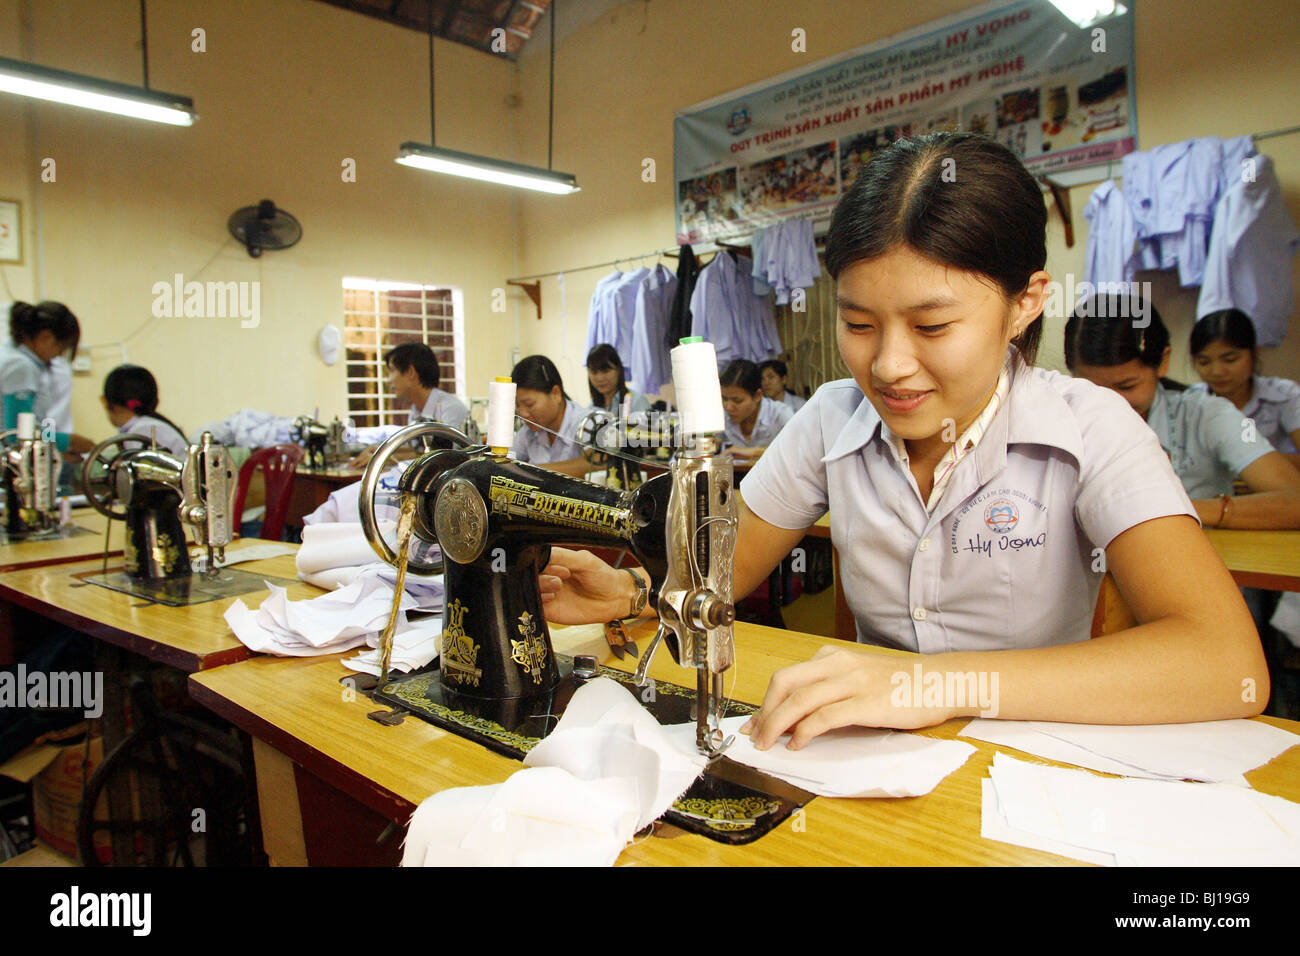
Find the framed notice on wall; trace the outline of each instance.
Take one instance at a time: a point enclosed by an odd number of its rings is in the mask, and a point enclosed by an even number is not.
[[[21,204],[16,200],[0,200],[0,263],[22,263],[21,226]]]

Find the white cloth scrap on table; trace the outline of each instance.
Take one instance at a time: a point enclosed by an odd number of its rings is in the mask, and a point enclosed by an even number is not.
[[[374,563],[379,558],[367,540],[359,522],[326,522],[304,526],[301,545],[296,556],[296,566],[300,574],[310,574],[335,568],[352,567]],[[380,531],[395,529],[395,524],[391,522],[380,522]]]
[[[390,659],[390,670],[405,673],[424,667],[438,656],[442,629],[441,615],[408,621],[405,629],[400,628],[395,632]],[[379,676],[382,660],[379,644],[380,635],[376,633],[366,638],[366,644],[371,648],[355,657],[344,659],[341,663],[353,670]]]
[[[725,755],[733,760],[779,778],[808,791],[829,797],[908,797],[924,795],[964,764],[976,748],[963,742],[930,738],[910,733],[860,727],[842,728],[818,736],[798,750],[787,749],[788,736],[783,736],[767,751],[756,750],[748,736],[739,733],[739,728],[750,718],[741,715],[722,720],[723,735],[735,736]],[[695,727],[693,723],[669,728],[694,747]]]
[[[237,637],[253,651],[286,656],[309,656],[339,652],[365,644],[385,628],[391,610],[396,570],[387,565],[378,564],[367,569],[349,586],[308,600],[290,601],[285,589],[268,583],[271,594],[256,611],[250,610],[241,599],[236,599],[225,612],[225,619]],[[440,609],[443,595],[441,578],[412,579],[409,575],[400,604],[401,611]],[[395,634],[399,637],[414,627],[403,614],[399,619]],[[422,624],[416,629],[426,633],[430,625]]]
[[[443,790],[422,802],[413,815],[405,844],[403,866],[522,865],[611,866],[636,832],[662,814],[705,768],[705,757],[681,749],[629,691],[610,679],[601,678],[588,682],[575,693],[556,729],[527,756],[525,767],[500,785]]]
[[[1240,719],[1178,724],[1125,726],[974,719],[961,732],[961,736],[977,739],[1047,758],[1125,776],[1245,784],[1242,774],[1261,766],[1300,742],[1300,737],[1264,722]]]
[[[1043,849],[1092,862],[1111,862],[1123,866],[1214,865],[1300,865],[1300,805],[1282,798],[1227,784],[1101,777],[1086,771],[1063,769],[1021,762],[998,752],[990,769],[991,787],[985,787],[982,811],[982,835],[1005,842]]]

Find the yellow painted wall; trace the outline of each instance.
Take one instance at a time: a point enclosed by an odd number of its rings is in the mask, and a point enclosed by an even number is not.
[[[731,0],[628,0],[557,44],[555,167],[577,174],[583,192],[569,198],[524,198],[519,240],[522,271],[535,273],[593,263],[673,244],[672,113],[710,98],[975,6],[960,0],[735,2]],[[1300,124],[1300,1],[1234,3],[1229,0],[1136,0],[1137,82],[1140,149],[1201,135],[1231,136]],[[520,323],[524,351],[564,352],[561,370],[581,388],[586,306],[603,269],[566,275],[567,333],[558,349],[559,319]],[[525,150],[545,157],[546,31],[521,61]],[[1082,213],[1094,184],[1071,190],[1076,244],[1067,250],[1060,218],[1053,212],[1049,231],[1048,269],[1056,276],[1081,275],[1088,230]],[[1176,342],[1173,375],[1196,381],[1184,348],[1194,315],[1195,290],[1183,292],[1162,277],[1154,296]],[[1260,149],[1273,157],[1293,216],[1300,223],[1300,134],[1263,141]],[[1264,371],[1300,379],[1300,329],[1294,329],[1283,345],[1262,355]],[[1061,368],[1062,318],[1049,322],[1039,363]],[[807,54],[791,53],[790,34],[796,26],[807,31]],[[641,182],[641,162],[646,156],[657,160],[658,182]],[[558,304],[555,280],[548,280],[543,289],[550,304]],[[560,0],[560,24],[576,0]]]
[[[581,396],[587,306],[600,270],[569,272],[562,301],[555,279],[543,281],[544,319],[516,292],[504,314],[491,311],[492,294],[510,276],[565,269],[673,245],[672,114],[678,109],[974,6],[960,0],[648,0],[615,5],[566,36],[557,48],[554,167],[577,174],[583,191],[572,197],[526,195],[401,168],[392,162],[398,142],[427,139],[426,41],[421,35],[311,0],[171,0],[149,4],[152,84],[193,97],[201,119],[192,129],[175,129],[0,97],[0,197],[23,200],[29,254],[24,265],[1,270],[15,296],[36,295],[35,220],[40,198],[43,294],[69,303],[82,318],[86,344],[126,342],[129,358],[153,369],[161,382],[164,411],[190,428],[246,405],[291,415],[319,406],[325,417],[344,410],[343,367],[326,368],[314,355],[315,334],[325,322],[341,322],[340,277],[351,274],[460,285],[465,291],[470,394],[484,394],[489,377],[508,372],[511,346],[554,356],[575,395]],[[1141,147],[1207,134],[1230,136],[1300,123],[1293,92],[1300,87],[1300,0],[1242,4],[1218,0],[1137,0],[1137,86]],[[548,31],[545,25],[518,66],[453,44],[437,42],[439,144],[545,165]],[[140,82],[136,0],[0,0],[0,53],[127,82]],[[262,326],[241,330],[235,320],[151,319],[152,285],[177,273],[204,280],[262,281]],[[225,236],[226,215],[267,196],[300,217],[305,237],[296,248],[254,260]],[[121,356],[114,348],[96,348],[92,375],[75,380],[74,410],[80,430],[100,437],[110,430],[96,403],[102,376]],[[1068,250],[1054,213],[1049,235],[1049,271],[1081,273],[1087,226],[1081,215],[1092,186],[1072,190],[1076,243]],[[1300,135],[1261,144],[1275,160],[1295,219],[1300,220]],[[1180,345],[1186,339],[1195,298],[1161,283],[1157,299]],[[1300,378],[1300,333],[1264,357],[1266,371]],[[1042,362],[1059,364],[1061,322],[1049,323]],[[584,0],[559,0],[560,24],[576,22]],[[43,157],[57,160],[58,182],[38,182]],[[340,181],[342,158],[358,160],[358,183]],[[807,31],[808,53],[790,52],[790,30]],[[207,53],[191,52],[191,29],[207,31]],[[641,180],[646,157],[657,163],[657,181]],[[1173,373],[1189,379],[1190,367],[1179,351]]]
[[[342,324],[341,277],[355,275],[461,286],[465,290],[470,392],[486,393],[486,379],[508,361],[514,317],[489,312],[492,291],[512,268],[513,198],[502,189],[422,173],[393,163],[400,141],[429,139],[427,41],[422,35],[310,0],[172,0],[148,4],[151,85],[192,97],[201,119],[191,128],[176,128],[0,96],[0,197],[22,199],[29,250],[23,267],[3,267],[14,296],[36,296],[35,197],[40,198],[43,296],[67,302],[82,320],[84,344],[125,343],[130,360],[149,367],[159,379],[163,411],[189,429],[247,406],[295,416],[318,406],[325,417],[345,411],[344,365],[327,366],[315,355],[315,335],[325,323]],[[129,83],[141,82],[137,0],[42,0],[29,4],[24,0],[0,0],[0,54]],[[512,150],[512,111],[504,104],[513,84],[513,64],[461,46],[437,42],[439,144],[507,156]],[[237,319],[153,318],[153,286],[180,272],[188,279],[261,282],[261,326],[244,330]],[[305,235],[296,247],[253,259],[225,230],[229,213],[268,197],[299,218]],[[117,348],[94,348],[94,372],[74,379],[74,413],[78,431],[101,438],[112,431],[97,402],[103,375],[122,358]],[[56,183],[39,182],[39,162],[46,156],[56,160]],[[357,182],[342,182],[343,158],[357,160]],[[206,30],[206,52],[191,51],[194,28]]]

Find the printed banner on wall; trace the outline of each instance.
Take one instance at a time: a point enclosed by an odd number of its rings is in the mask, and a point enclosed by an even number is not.
[[[1081,30],[1046,0],[1024,0],[974,15],[961,15],[911,32],[904,40],[886,40],[839,57],[829,64],[715,100],[675,116],[674,153],[678,242],[696,242],[739,237],[792,216],[824,220],[870,154],[898,139],[937,129],[961,129],[989,134],[1015,151],[1035,174],[1053,173],[1114,161],[1136,148],[1133,8]]]

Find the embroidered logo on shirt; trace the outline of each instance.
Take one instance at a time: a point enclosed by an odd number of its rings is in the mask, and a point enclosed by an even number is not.
[[[1012,502],[1004,498],[999,498],[990,503],[985,510],[984,517],[985,523],[989,529],[1001,534],[1006,534],[1013,530],[1019,521],[1019,511]]]

